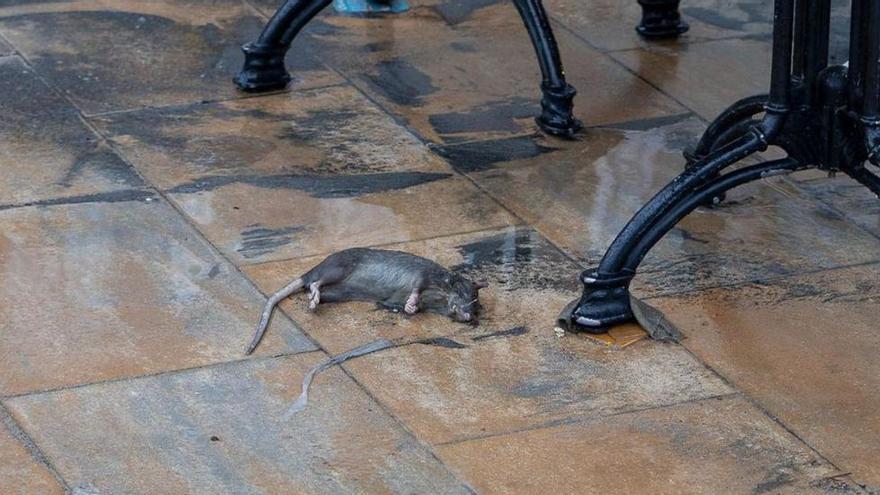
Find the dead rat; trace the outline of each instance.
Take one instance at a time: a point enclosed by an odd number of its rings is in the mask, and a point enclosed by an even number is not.
[[[298,291],[309,288],[309,309],[314,311],[320,302],[369,301],[387,309],[404,312],[411,315],[421,311],[444,315],[460,322],[475,322],[478,305],[478,290],[487,286],[484,282],[473,282],[444,268],[431,260],[400,251],[359,248],[351,248],[332,254],[305,274],[281,289],[270,297],[264,309],[252,341],[245,353],[251,354],[260,341],[268,325],[273,309],[280,301]]]

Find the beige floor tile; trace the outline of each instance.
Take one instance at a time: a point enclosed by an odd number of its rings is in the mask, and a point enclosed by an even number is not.
[[[880,268],[875,264],[854,268],[821,272],[752,286],[716,290],[685,297],[652,300],[686,335],[685,345],[740,389],[754,398],[775,416],[842,469],[853,473],[854,478],[875,487],[880,486],[880,465],[876,462],[880,451],[880,406],[876,392],[880,384],[880,367],[875,356],[880,342],[876,320],[880,294]]]
[[[500,137],[535,132],[534,118],[539,112],[539,69],[528,37],[514,8],[505,3],[480,9],[451,27],[440,12],[427,8],[417,8],[403,15],[378,19],[329,16],[325,21],[335,29],[310,35],[312,49],[394,113],[400,116],[423,137],[433,142],[449,142]],[[556,33],[567,69],[566,76],[581,92],[575,100],[575,114],[589,125],[680,113],[682,108],[613,62],[563,30],[557,29]]]
[[[128,0],[121,2],[102,0],[77,0],[54,2],[28,2],[0,7],[0,32],[33,63],[36,70],[67,95],[87,114],[152,106],[161,106],[240,96],[231,80],[240,68],[243,61],[240,45],[257,37],[264,20],[239,0]],[[300,53],[289,59],[290,67],[296,69],[298,87],[322,85],[339,81],[339,77],[310,56]]]
[[[48,469],[36,461],[19,441],[5,428],[0,426],[0,476],[0,493],[7,495],[30,495],[34,494],[47,495],[60,495],[64,493],[63,487],[59,484]]]
[[[4,115],[0,125],[0,205],[20,204],[124,190],[144,186],[143,181],[134,170],[97,139],[96,135],[82,123],[69,103],[53,92],[17,57],[0,58],[0,104]]]
[[[545,5],[554,19],[558,20],[595,46],[603,50],[619,50],[653,46],[662,46],[674,49],[682,44],[724,38],[750,36],[769,36],[772,31],[772,17],[773,3],[760,0],[737,1],[723,0],[696,0],[682,2],[680,9],[684,19],[690,26],[689,32],[674,40],[647,40],[636,34],[635,27],[641,21],[642,9],[636,1],[604,0],[548,0]]]
[[[151,182],[172,192],[188,192],[222,186],[248,177],[337,176],[409,172],[451,172],[446,164],[351,86],[335,86],[325,88],[217,103],[105,115],[90,119]]]
[[[0,299],[0,362],[0,394],[5,395],[184,368],[242,358],[253,320],[263,304],[258,292],[231,266],[218,256],[171,207],[146,193],[135,193],[125,201],[120,200],[43,208],[29,207],[0,211]],[[263,351],[273,353],[312,350],[313,345],[285,318],[278,318]]]
[[[765,94],[769,91],[770,43],[764,40],[744,39],[725,40],[673,46],[652,46],[641,49],[613,53],[613,57],[674,98],[706,119],[712,120],[738,99],[758,94]]]
[[[214,494],[365,493],[467,493],[467,489],[450,474],[425,447],[418,443],[337,368],[316,377],[307,408],[289,419],[282,418],[306,371],[324,357],[320,352],[288,358],[232,363],[190,371],[22,397],[9,401],[13,413],[31,433],[70,484],[86,493]]]
[[[728,494],[751,493],[793,494],[812,493],[861,493],[856,485],[825,478],[839,473],[782,428],[738,396],[721,399],[712,399],[561,426],[475,440],[439,447],[440,457],[481,493],[562,494]],[[836,482],[841,491],[825,490]]]

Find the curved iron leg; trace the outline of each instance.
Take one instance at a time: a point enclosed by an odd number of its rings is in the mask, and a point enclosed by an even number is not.
[[[640,24],[636,27],[636,31],[641,35],[647,38],[674,38],[687,31],[689,28],[688,24],[682,20],[678,9],[680,0],[638,0],[643,12],[642,18]]]
[[[629,261],[649,233],[662,223],[669,212],[675,210],[681,203],[689,203],[695,198],[705,201],[711,197],[704,194],[706,184],[723,169],[753,153],[765,149],[766,145],[758,132],[753,130],[685,171],[663,189],[635,214],[613,242],[596,269],[588,270],[583,273],[584,293],[572,315],[572,327],[593,333],[602,333],[609,326],[631,320],[632,316],[629,300],[629,284],[635,274],[636,264],[632,265]],[[714,193],[719,193],[713,188],[707,188]]]
[[[756,124],[755,116],[763,112],[767,103],[768,95],[757,95],[739,100],[723,112],[709,125],[696,146],[685,149],[683,155],[686,160],[686,168],[691,167],[714,151],[746,133]],[[709,207],[715,206],[723,202],[727,196],[722,193],[717,196],[709,198],[704,206]]]
[[[536,119],[538,126],[547,133],[563,137],[571,137],[582,127],[582,123],[572,115],[573,99],[576,93],[576,89],[565,81],[564,72],[557,44],[541,0],[514,0],[515,5],[525,25],[537,55],[542,75],[541,89],[543,94],[541,102],[542,112]]]
[[[572,315],[572,327],[592,333],[602,333],[609,326],[632,320],[633,316],[630,304],[629,284],[640,263],[653,246],[684,217],[710,198],[721,194],[740,185],[775,174],[791,172],[804,167],[795,160],[786,158],[744,168],[718,178],[684,198],[655,223],[628,255],[624,268],[618,277],[603,277],[595,270],[585,272],[583,276],[585,291]]]
[[[720,177],[702,187],[692,195],[687,197],[668,211],[666,215],[641,237],[640,241],[632,250],[626,261],[625,270],[634,272],[652,247],[670,230],[682,219],[700,205],[700,201],[712,196],[722,194],[729,190],[749,182],[771,176],[794,171],[805,167],[799,162],[791,158],[787,158],[765,162],[740,169]]]
[[[744,122],[753,123],[753,117],[763,112],[767,103],[768,94],[751,96],[740,100],[729,107],[711,122],[695,147],[685,150],[684,154],[689,166],[704,158],[714,149],[727,143],[723,138],[730,131]]]
[[[243,68],[234,79],[235,84],[244,91],[259,92],[282,89],[292,80],[284,65],[284,58],[294,38],[309,21],[329,4],[333,0],[288,0],[270,19],[256,42],[248,43],[242,46],[245,57]]]

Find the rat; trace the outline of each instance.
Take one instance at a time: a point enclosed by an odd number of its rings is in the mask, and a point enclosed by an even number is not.
[[[435,262],[406,252],[365,248],[351,248],[330,255],[316,266],[272,295],[268,300],[246,354],[251,354],[257,346],[265,333],[274,307],[285,298],[307,288],[309,292],[309,311],[315,311],[320,303],[363,301],[374,302],[381,307],[397,312],[402,310],[410,316],[420,311],[443,315],[459,322],[475,322],[479,308],[478,291],[488,285],[482,281],[474,282],[448,270]]]

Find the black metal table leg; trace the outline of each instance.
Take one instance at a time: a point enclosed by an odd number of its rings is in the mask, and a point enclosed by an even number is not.
[[[641,35],[647,38],[674,38],[687,31],[689,28],[688,24],[682,20],[679,10],[680,0],[637,0],[642,8],[642,18],[640,24],[636,27],[636,31]]]
[[[550,134],[565,137],[572,137],[582,126],[581,122],[572,115],[573,99],[576,93],[575,88],[566,82],[557,43],[541,0],[513,0],[516,7],[525,25],[535,49],[542,75],[541,89],[544,95],[541,101],[542,113],[535,119],[541,129]]]
[[[584,293],[569,316],[571,329],[600,333],[612,325],[631,320],[633,316],[629,301],[629,285],[640,263],[652,247],[681,219],[696,208],[734,187],[772,175],[788,173],[809,168],[843,172],[880,196],[880,177],[864,166],[867,160],[880,162],[880,2],[873,0],[853,0],[852,38],[849,67],[828,65],[830,0],[775,0],[775,12],[770,93],[741,100],[720,115],[708,128],[697,147],[688,154],[689,167],[637,212],[610,246],[597,268],[583,272]],[[769,146],[777,146],[787,154],[786,158],[724,172],[738,161]]]
[[[242,90],[252,92],[261,92],[282,89],[292,80],[285,67],[284,58],[295,37],[308,22],[329,4],[333,0],[287,0],[275,13],[264,28],[257,41],[242,46],[245,56],[244,66],[234,79],[235,84]]]
[[[291,80],[284,64],[284,58],[294,39],[301,30],[313,17],[330,4],[332,0],[288,0],[270,19],[256,42],[245,44],[242,48],[245,54],[244,67],[234,79],[235,84],[244,91],[261,92],[284,88]],[[513,0],[526,27],[536,52],[542,75],[541,89],[543,96],[541,101],[542,113],[535,119],[540,128],[549,134],[564,137],[572,137],[582,126],[581,122],[572,115],[573,99],[576,93],[575,88],[566,82],[557,44],[548,18],[540,0]]]

